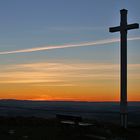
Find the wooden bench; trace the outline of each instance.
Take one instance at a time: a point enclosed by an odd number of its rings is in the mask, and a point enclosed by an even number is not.
[[[82,121],[82,117],[78,116],[66,115],[56,114],[56,117],[61,123],[65,124],[69,124],[77,126],[80,124],[78,123]]]

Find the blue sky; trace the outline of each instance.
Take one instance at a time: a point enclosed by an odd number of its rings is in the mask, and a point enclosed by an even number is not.
[[[107,1],[101,0],[11,0],[1,0],[0,3],[0,50],[2,51],[22,49],[50,45],[58,45],[91,41],[106,39],[117,37],[119,37],[119,33],[112,34],[108,32],[108,27],[118,25],[120,16],[119,11],[120,9],[124,8],[128,9],[128,22],[131,23],[136,22],[140,23],[140,0],[105,0]],[[31,53],[2,55],[0,57],[2,61],[1,63],[13,63],[31,61],[42,61],[46,59],[51,60],[67,60],[71,61],[71,59],[87,61],[108,62],[118,62],[119,48],[118,43],[114,43],[116,44],[105,45],[95,48],[89,47],[85,47],[69,49],[38,52]],[[139,45],[139,41],[132,41],[128,50],[128,55],[131,63],[135,63],[139,61],[139,53],[140,49]],[[129,32],[128,36],[140,36],[140,30],[134,30]]]

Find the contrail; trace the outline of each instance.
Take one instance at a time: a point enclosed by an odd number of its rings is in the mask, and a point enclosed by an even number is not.
[[[12,54],[23,53],[33,52],[47,50],[59,49],[68,48],[78,47],[89,46],[101,45],[113,43],[118,42],[121,40],[118,38],[114,38],[112,39],[98,40],[99,41],[87,42],[83,43],[71,44],[60,45],[50,46],[39,47],[33,48],[25,49],[10,51],[0,51],[0,55]],[[140,37],[132,37],[127,39],[130,41],[133,40],[140,40]]]

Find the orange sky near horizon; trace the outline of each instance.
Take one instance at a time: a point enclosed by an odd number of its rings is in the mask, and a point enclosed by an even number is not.
[[[59,100],[68,101],[119,101],[120,96],[119,90],[120,92],[119,79],[119,64],[112,64],[106,63],[108,64],[86,63],[54,63],[42,62],[44,63],[37,62],[39,63],[20,64],[8,65],[1,67],[0,78],[0,99],[8,99],[31,100],[54,100],[61,101]],[[139,85],[140,81],[140,64],[128,64],[128,101],[140,101],[140,89]]]

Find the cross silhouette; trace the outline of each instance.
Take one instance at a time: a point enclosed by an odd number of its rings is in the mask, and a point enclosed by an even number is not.
[[[121,54],[121,70],[120,79],[121,87],[120,104],[121,121],[121,125],[123,128],[127,128],[127,31],[132,29],[136,29],[139,28],[139,24],[137,23],[131,24],[127,24],[127,11],[126,9],[122,9],[121,11],[120,9],[121,19],[120,26],[114,27],[109,28],[109,32],[120,32],[120,44],[121,50],[120,48]]]

